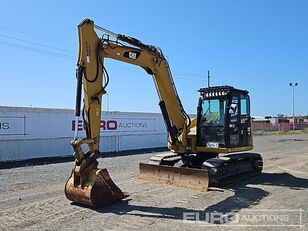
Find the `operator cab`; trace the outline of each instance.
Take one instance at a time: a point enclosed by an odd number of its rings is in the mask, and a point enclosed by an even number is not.
[[[236,89],[230,86],[214,86],[216,87],[202,88],[199,90],[200,94],[197,113],[197,142],[199,147],[216,148],[234,148],[252,146],[250,111],[250,100],[248,91],[244,90]]]

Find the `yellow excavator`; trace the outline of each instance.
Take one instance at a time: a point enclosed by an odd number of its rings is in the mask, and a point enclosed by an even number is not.
[[[77,83],[76,106],[76,121],[82,116],[86,134],[86,138],[78,139],[78,131],[76,127],[74,138],[71,142],[74,152],[75,163],[71,175],[65,184],[65,194],[68,199],[74,202],[92,207],[101,207],[117,202],[126,196],[111,179],[106,169],[99,169],[97,159],[102,156],[99,150],[102,97],[105,93],[109,80],[109,76],[103,61],[107,58],[135,65],[144,69],[153,79],[160,100],[159,104],[168,134],[168,147],[171,152],[167,152],[153,156],[148,163],[140,163],[140,173],[139,178],[147,181],[170,184],[182,187],[186,187],[201,191],[207,191],[209,186],[219,186],[233,182],[245,177],[259,174],[262,170],[263,162],[260,154],[249,152],[253,148],[250,109],[249,91],[239,89],[229,86],[219,86],[203,88],[199,90],[200,95],[197,108],[197,117],[193,119],[186,113],[176,90],[167,59],[159,48],[151,45],[147,45],[132,37],[114,33],[99,26],[89,19],[85,19],[78,25],[79,45],[79,54],[76,73]],[[96,30],[103,31],[101,38],[97,35]],[[86,153],[82,149],[82,145],[88,146]],[[84,106],[81,108],[82,97]]]

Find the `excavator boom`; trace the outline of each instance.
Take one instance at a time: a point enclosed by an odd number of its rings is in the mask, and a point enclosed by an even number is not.
[[[65,187],[65,194],[69,200],[94,207],[99,207],[113,203],[125,197],[124,193],[118,188],[111,179],[106,169],[99,169],[97,159],[101,156],[99,150],[102,97],[106,92],[106,88],[109,81],[109,77],[104,65],[104,59],[108,58],[132,64],[141,67],[149,74],[153,76],[153,79],[160,101],[159,103],[168,133],[168,145],[171,150],[181,153],[186,151],[186,135],[191,125],[191,119],[185,112],[175,87],[169,67],[168,63],[161,50],[155,46],[147,45],[134,38],[114,33],[94,24],[92,20],[86,19],[78,26],[79,44],[79,54],[77,68],[76,120],[82,115],[85,127],[86,137],[79,140],[77,132],[74,139],[71,143],[74,149],[75,165]],[[185,168],[152,166],[141,163],[140,168],[141,173],[140,178],[147,180],[156,179],[156,182],[166,182],[180,186],[188,186],[194,188],[199,188],[205,191],[208,186],[208,176],[206,170],[198,173],[193,170]],[[102,30],[106,34],[101,38],[98,37],[94,29]],[[84,153],[81,147],[84,143],[90,148]],[[84,106],[81,110],[82,84],[83,86],[83,98]]]

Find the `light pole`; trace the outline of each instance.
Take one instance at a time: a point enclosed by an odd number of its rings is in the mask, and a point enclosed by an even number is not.
[[[292,94],[293,110],[293,133],[295,133],[295,88],[298,87],[298,83],[294,83],[293,82],[289,83],[289,86],[292,87],[292,93],[294,94]]]

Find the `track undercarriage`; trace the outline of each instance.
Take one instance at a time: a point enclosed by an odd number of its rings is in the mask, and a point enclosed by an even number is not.
[[[159,183],[166,183],[202,191],[207,191],[208,186],[220,187],[235,182],[241,179],[251,177],[262,173],[263,163],[261,155],[257,153],[242,153],[219,156],[211,153],[207,154],[186,154],[181,156],[174,153],[169,153],[167,154],[160,154],[153,156],[148,164],[140,164],[140,173],[139,178],[148,181]]]

